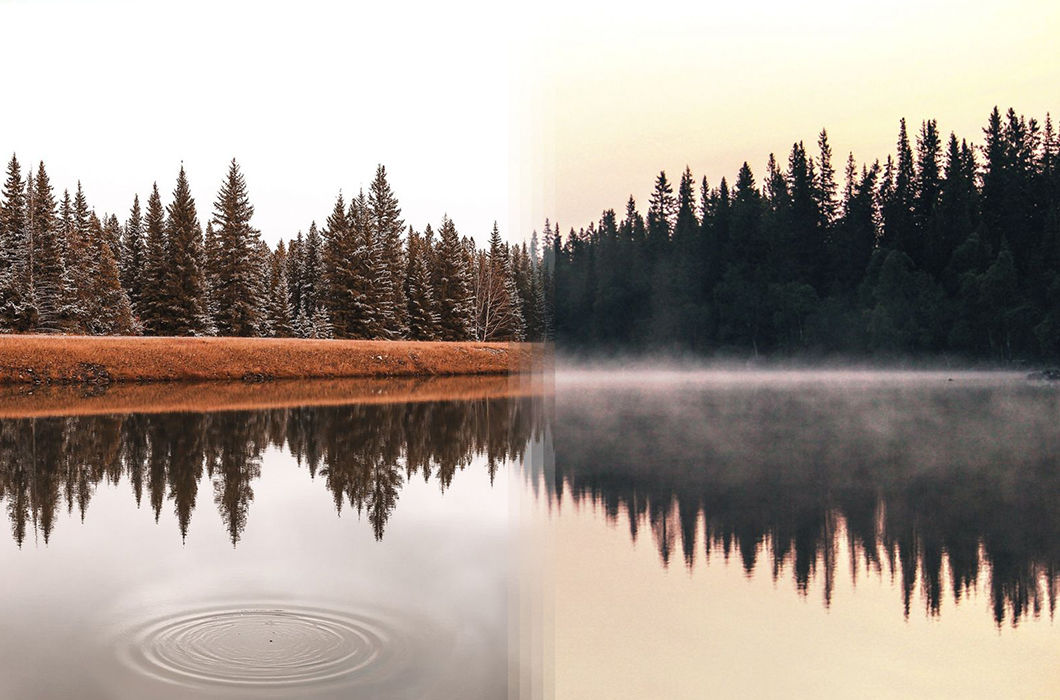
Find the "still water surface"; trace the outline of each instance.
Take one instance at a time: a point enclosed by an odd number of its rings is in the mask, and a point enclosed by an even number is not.
[[[10,533],[0,538],[0,698],[289,697],[356,698],[1054,697],[1060,687],[1060,636],[1054,620],[1060,571],[1060,389],[1012,374],[820,372],[627,372],[559,370],[548,390],[484,391],[474,382],[445,384],[449,396],[338,401],[330,390],[328,405],[282,405],[255,397],[270,408],[231,410],[100,410],[100,396],[57,402],[24,396],[0,423],[0,490]]]
[[[654,698],[737,697],[1060,697],[1060,632],[1054,622],[1060,559],[1060,386],[1027,382],[1022,374],[823,372],[642,372],[637,375],[589,371],[557,373],[554,429],[556,469],[550,494],[555,548],[556,689],[564,697]]]

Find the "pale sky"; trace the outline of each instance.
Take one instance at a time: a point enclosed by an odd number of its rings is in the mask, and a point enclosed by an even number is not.
[[[840,177],[850,150],[859,162],[884,158],[894,150],[900,117],[907,118],[912,136],[924,119],[936,118],[946,139],[951,130],[978,143],[988,115],[995,104],[1044,120],[1045,112],[1060,113],[1060,3],[1050,0],[979,1],[911,0],[786,2],[761,0],[754,2],[709,2],[577,7],[552,20],[546,29],[549,61],[538,65],[534,77],[540,103],[533,126],[545,148],[539,155],[540,172],[555,179],[535,195],[537,208],[560,220],[564,231],[595,221],[605,207],[621,211],[631,193],[644,214],[655,175],[663,168],[675,183],[686,165],[715,185],[725,176],[732,182],[741,163],[747,159],[760,184],[771,152],[785,165],[792,143],[801,139],[815,156],[817,135],[826,126]]]
[[[370,182],[378,162],[385,164],[407,221],[419,229],[449,213],[461,231],[483,242],[495,218],[514,241],[550,217],[567,227],[585,225],[607,207],[621,208],[632,192],[643,210],[656,172],[665,168],[675,181],[686,164],[715,184],[748,160],[760,181],[770,151],[783,161],[795,139],[813,144],[822,126],[828,128],[839,172],[850,149],[860,161],[884,157],[893,149],[899,117],[906,116],[913,131],[925,118],[938,118],[941,130],[976,139],[994,103],[1036,116],[1060,111],[1060,64],[1054,38],[1060,35],[1060,3],[1036,0],[995,3],[940,0],[640,3],[545,0],[511,7],[492,2],[390,3],[199,1],[0,2],[0,46],[8,59],[0,108],[0,151],[17,153],[24,165],[44,158],[56,186],[74,188],[79,177],[95,209],[126,215],[134,192],[145,198],[155,179],[167,200],[183,159],[204,223],[230,157],[241,161],[256,211],[255,223],[270,244],[326,217],[340,188],[349,196]]]

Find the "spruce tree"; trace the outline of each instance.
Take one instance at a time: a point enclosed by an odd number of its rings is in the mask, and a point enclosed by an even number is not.
[[[390,298],[385,295],[378,281],[383,263],[380,243],[372,224],[368,199],[362,189],[356,198],[351,200],[347,217],[353,249],[348,264],[349,268],[348,283],[345,291],[348,329],[350,337],[365,339],[386,338],[383,317]]]
[[[299,229],[295,238],[289,242],[285,264],[289,289],[289,295],[292,311],[292,327],[295,327],[302,316],[302,259],[304,244],[302,233]]]
[[[656,179],[655,184],[651,197],[647,220],[647,247],[650,257],[654,260],[659,258],[667,249],[676,211],[676,203],[671,186],[668,181],[664,171],[660,171]]]
[[[254,336],[259,334],[262,321],[258,313],[264,306],[261,273],[261,256],[259,251],[260,233],[250,225],[254,210],[249,200],[245,179],[233,157],[226,177],[218,192],[211,224],[216,241],[215,266],[211,272],[216,280],[211,301],[215,309],[214,321],[218,334],[228,336]]]
[[[324,245],[323,256],[323,294],[324,304],[329,311],[333,329],[337,338],[349,337],[349,315],[346,293],[349,287],[349,266],[352,249],[350,229],[344,199],[340,190],[332,212],[327,218],[323,232]]]
[[[311,225],[305,239],[300,261],[301,265],[301,299],[302,315],[309,319],[316,313],[317,307],[323,305],[325,294],[324,285],[323,242],[315,221]]]
[[[89,254],[96,260],[92,267],[93,276],[90,282],[90,300],[88,306],[90,316],[86,320],[85,326],[89,333],[105,335],[128,335],[134,331],[134,322],[131,305],[127,294],[120,284],[118,267],[105,227],[101,226],[96,216],[92,213],[90,220]]]
[[[145,235],[143,271],[141,277],[141,289],[138,310],[144,333],[152,335],[171,335],[169,292],[167,277],[169,254],[165,214],[157,184],[154,183],[149,197],[144,221]]]
[[[385,167],[380,164],[369,190],[368,209],[371,227],[380,252],[376,283],[380,297],[377,306],[383,338],[399,338],[404,336],[407,330],[403,277],[405,270],[404,253],[401,238],[404,227],[400,208],[387,180]]]
[[[411,226],[407,234],[406,271],[404,276],[405,284],[405,298],[407,303],[408,339],[421,341],[436,340],[439,322],[431,286],[429,263],[432,254],[431,247],[432,233],[428,224],[427,230],[422,238]]]
[[[133,311],[134,316],[140,317],[144,270],[146,259],[143,225],[143,219],[138,195],[134,195],[134,201],[122,232],[121,246],[122,250],[119,267],[121,284],[128,294]]]
[[[30,275],[30,252],[25,185],[22,179],[20,165],[14,153],[8,166],[0,204],[0,332],[25,331],[33,324],[32,287]]]
[[[167,321],[169,334],[180,336],[208,334],[210,323],[206,313],[207,307],[206,290],[204,276],[204,250],[202,233],[185,171],[181,165],[173,195],[173,200],[167,208],[167,252],[165,282],[168,300]]]
[[[56,215],[56,205],[52,188],[42,161],[38,167],[30,210],[31,284],[37,319],[35,328],[36,332],[51,333],[61,331],[64,294],[63,284],[65,268],[63,253],[65,246],[65,237]]]
[[[440,238],[434,258],[432,273],[432,287],[434,291],[437,314],[439,318],[439,333],[442,340],[450,341],[467,340],[471,334],[474,308],[464,251],[456,228],[449,216],[444,216],[439,232]]]
[[[276,249],[269,258],[269,274],[266,315],[268,328],[272,337],[289,337],[294,333],[291,325],[292,319],[292,312],[287,274],[287,249],[281,240]]]

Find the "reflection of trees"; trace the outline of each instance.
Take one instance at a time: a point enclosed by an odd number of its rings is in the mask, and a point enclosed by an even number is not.
[[[84,518],[94,490],[103,481],[114,485],[127,478],[138,506],[146,493],[156,520],[170,500],[182,538],[187,537],[202,478],[211,479],[215,504],[234,545],[245,529],[265,449],[286,446],[313,477],[321,475],[340,512],[345,503],[367,518],[377,539],[381,539],[405,481],[420,472],[426,481],[434,478],[444,491],[458,471],[470,463],[473,455],[486,455],[491,471],[504,460],[521,458],[533,431],[540,430],[540,398],[502,398],[435,402],[356,405],[207,413],[175,413],[0,420],[0,499],[5,500],[13,536],[20,546],[33,528],[47,542],[52,533],[61,502]]]
[[[708,556],[735,557],[749,575],[761,564],[776,578],[787,574],[804,594],[813,583],[822,587],[825,605],[830,604],[841,548],[849,551],[851,576],[867,571],[895,577],[907,616],[919,589],[928,614],[938,614],[946,592],[957,601],[985,579],[997,623],[1055,610],[1060,563],[1060,400],[1055,392],[1019,387],[1006,389],[884,390],[878,388],[848,393],[825,389],[768,392],[760,389],[675,391],[664,396],[629,392],[558,394],[554,433],[557,465],[552,497],[587,498],[598,504],[612,522],[626,516],[634,540],[646,524],[665,566],[680,552],[687,566],[694,566],[697,546]]]

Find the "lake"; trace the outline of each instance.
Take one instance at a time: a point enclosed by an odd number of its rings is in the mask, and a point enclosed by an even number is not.
[[[0,698],[276,697],[385,698],[1048,697],[1060,686],[1060,638],[1054,620],[1060,571],[1060,388],[1013,373],[820,371],[560,370],[545,378],[120,387],[104,391],[10,390],[0,398],[0,491],[9,530],[0,540]]]

